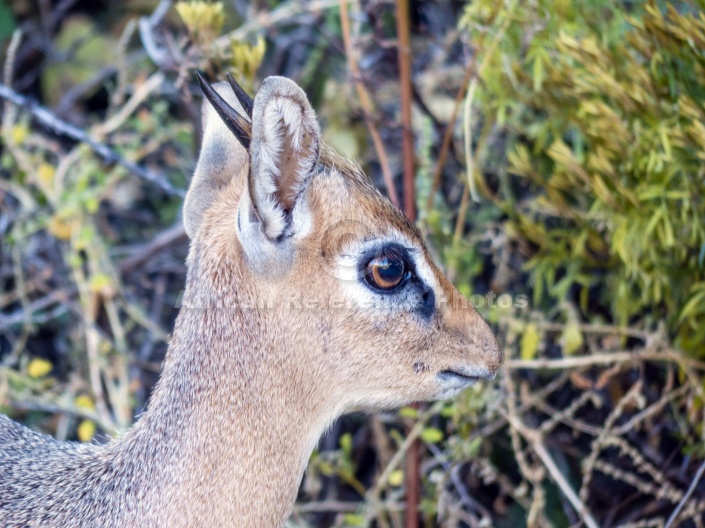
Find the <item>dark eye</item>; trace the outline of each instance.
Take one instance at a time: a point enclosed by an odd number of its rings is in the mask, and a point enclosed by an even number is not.
[[[381,290],[392,290],[401,284],[404,279],[407,272],[403,259],[393,256],[382,255],[374,258],[368,263],[365,272],[365,276],[369,284]]]

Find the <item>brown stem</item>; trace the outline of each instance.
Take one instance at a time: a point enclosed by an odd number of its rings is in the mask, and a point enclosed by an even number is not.
[[[403,149],[403,178],[404,200],[404,211],[406,215],[412,222],[416,220],[414,155],[413,148],[413,132],[411,118],[411,104],[412,98],[411,77],[410,40],[410,21],[408,0],[396,0],[397,12],[396,23],[398,39],[398,53],[401,106],[401,119],[403,139],[402,145]]]
[[[404,212],[413,223],[416,219],[414,155],[413,150],[413,133],[411,119],[411,101],[412,97],[411,84],[410,31],[409,5],[408,0],[396,0],[397,15],[396,20],[401,108],[403,172]],[[420,501],[420,444],[418,439],[410,445],[406,460],[406,495],[405,528],[419,528],[418,506]]]
[[[426,213],[430,212],[436,194],[440,185],[440,181],[452,138],[461,103],[467,90],[467,87],[475,69],[470,66],[466,70],[465,76],[462,82],[455,99],[451,116],[446,126],[441,147],[433,176],[431,188],[426,205]]]
[[[364,115],[379,161],[390,200],[394,204],[398,206],[399,202],[388,159],[381,137],[376,127],[372,118],[373,112],[373,106],[371,98],[363,83],[354,51],[352,47],[350,25],[348,11],[348,0],[340,0],[340,10],[341,26],[345,51],[351,76],[353,80]]]

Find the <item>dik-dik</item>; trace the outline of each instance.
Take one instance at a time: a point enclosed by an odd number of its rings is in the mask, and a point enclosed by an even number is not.
[[[416,228],[372,186],[359,167],[323,145],[316,116],[303,91],[291,79],[268,77],[252,100],[233,81],[212,87],[200,80],[207,99],[203,106],[204,137],[200,156],[184,207],[184,224],[191,241],[186,289],[161,376],[146,412],[130,431],[105,445],[60,443],[0,416],[0,527],[14,527],[279,527],[287,520],[310,455],[323,431],[340,415],[351,410],[393,408],[415,401],[449,398],[479,379],[493,378],[504,357],[489,327],[434,264]]]

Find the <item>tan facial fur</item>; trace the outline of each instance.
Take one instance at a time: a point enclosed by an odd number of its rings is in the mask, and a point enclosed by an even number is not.
[[[214,203],[192,242],[204,256],[229,254],[233,273],[245,273],[246,289],[239,285],[241,295],[248,295],[252,304],[266,298],[273,304],[266,312],[286,326],[288,345],[303,369],[306,364],[312,375],[309,383],[319,383],[331,393],[327,396],[346,409],[352,407],[386,407],[403,405],[416,400],[431,400],[451,396],[460,385],[439,381],[439,373],[448,370],[460,371],[481,378],[492,377],[502,362],[502,354],[491,331],[475,310],[448,281],[431,259],[416,228],[376,190],[356,166],[328,151],[321,165],[301,174],[297,186],[298,203],[289,207],[302,209],[298,223],[305,227],[297,231],[297,218],[292,219],[290,258],[285,272],[268,270],[269,262],[248,264],[247,252],[233,225],[236,207],[244,190],[244,169],[233,166],[233,180]],[[380,295],[367,287],[352,267],[363,249],[380,249],[388,243],[399,243],[410,250],[420,279],[433,293],[435,305],[431,316],[421,317],[415,311],[413,296]],[[270,77],[261,90],[281,90],[280,83],[290,89],[291,81]],[[296,110],[305,105],[310,119],[316,119],[306,101],[296,100],[291,104]],[[216,88],[236,107],[228,85],[222,84]],[[229,149],[241,148],[230,134]],[[222,276],[223,264],[217,262],[218,276]],[[270,188],[271,194],[283,193],[282,189]],[[304,122],[308,132],[314,125]],[[272,126],[267,132],[277,136]],[[301,132],[289,132],[293,138]]]

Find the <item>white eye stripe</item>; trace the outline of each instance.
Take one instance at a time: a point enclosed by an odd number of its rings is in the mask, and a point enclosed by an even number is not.
[[[419,250],[410,255],[414,262],[416,269],[417,276],[427,285],[433,290],[437,296],[440,291],[440,286],[437,281],[434,273],[426,259],[425,259],[423,251]]]

